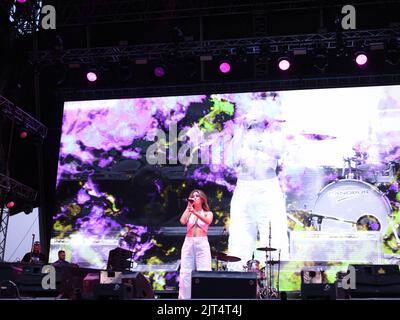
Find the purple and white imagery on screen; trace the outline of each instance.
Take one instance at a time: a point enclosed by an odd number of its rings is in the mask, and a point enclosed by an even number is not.
[[[244,151],[234,145],[242,133],[269,125],[284,142],[283,152],[279,160],[282,164],[281,184],[286,196],[290,261],[382,261],[389,255],[396,255],[400,249],[398,235],[399,213],[398,166],[400,159],[400,129],[400,86],[388,86],[223,94],[65,102],[57,177],[57,211],[55,215],[51,245],[50,262],[62,247],[72,261],[83,267],[106,268],[108,252],[118,246],[134,252],[134,269],[150,275],[154,289],[163,289],[177,286],[180,252],[186,231],[179,223],[179,217],[186,207],[184,200],[194,188],[205,190],[215,218],[209,232],[210,245],[213,251],[226,251],[229,231],[230,203],[238,175],[238,163],[244,161],[256,180],[260,177],[258,173],[266,164],[256,136],[248,149]],[[263,262],[263,252],[256,252],[256,258]]]

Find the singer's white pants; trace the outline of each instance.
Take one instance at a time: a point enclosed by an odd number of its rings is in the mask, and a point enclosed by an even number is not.
[[[228,248],[228,254],[241,258],[240,262],[228,263],[228,270],[237,271],[243,271],[243,267],[247,261],[251,260],[256,249],[257,233],[259,233],[259,246],[264,247],[269,246],[269,230],[271,221],[271,247],[279,249],[272,254],[273,259],[277,261],[279,250],[281,260],[288,260],[289,256],[289,248],[288,231],[285,199],[277,177],[271,179],[247,181],[238,179],[231,202]]]
[[[184,243],[182,247],[181,258],[180,272],[179,293],[179,299],[191,299],[191,273],[193,270],[202,271],[211,271],[211,254],[209,242],[207,237],[186,237]]]

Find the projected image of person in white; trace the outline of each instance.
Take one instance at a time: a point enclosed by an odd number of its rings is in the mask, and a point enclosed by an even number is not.
[[[243,270],[243,265],[255,255],[256,247],[266,247],[271,246],[277,249],[273,257],[277,260],[279,252],[282,260],[287,260],[289,255],[289,243],[288,239],[285,197],[279,177],[282,173],[285,144],[285,138],[282,132],[283,119],[280,119],[280,103],[278,94],[266,94],[262,100],[254,100],[244,114],[238,117],[240,125],[235,128],[232,142],[236,153],[234,165],[237,177],[237,182],[231,202],[228,250],[230,255],[242,258],[237,262],[228,263],[228,270],[239,271]],[[270,229],[271,231],[271,244],[270,241]]]

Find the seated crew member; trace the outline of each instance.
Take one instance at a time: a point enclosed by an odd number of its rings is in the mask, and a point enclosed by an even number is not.
[[[41,251],[41,245],[39,241],[36,241],[33,246],[33,247],[32,251],[25,254],[22,260],[22,262],[29,263],[46,263],[46,257]]]

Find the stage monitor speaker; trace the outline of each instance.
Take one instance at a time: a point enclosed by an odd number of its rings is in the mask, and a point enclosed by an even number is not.
[[[305,300],[335,300],[336,298],[336,285],[334,284],[322,283],[304,283],[302,284],[301,285],[301,298]]]
[[[207,299],[217,298],[226,299],[232,298],[243,299],[255,299],[257,295],[257,274],[253,272],[205,271],[192,271],[192,298]]]
[[[97,297],[103,299],[150,299],[154,298],[154,292],[149,281],[147,279],[142,273],[126,271],[121,274],[118,273],[118,280],[116,277],[115,281],[104,281],[101,284],[100,278],[100,274],[88,274],[83,281],[83,293],[87,296]],[[109,273],[107,270],[103,272]]]
[[[151,284],[148,280],[142,273],[138,272],[131,272],[125,273],[122,276],[122,283],[129,284],[133,285],[133,299],[151,299],[155,297],[154,294]]]
[[[129,284],[119,284],[115,283],[101,284],[94,284],[94,299],[99,300],[128,300],[133,299],[133,286]]]
[[[361,297],[359,298],[374,297],[378,298],[381,297],[400,297],[400,273],[398,265],[387,265],[355,264],[351,265],[355,270],[355,282],[356,288],[350,290],[351,297]]]
[[[330,300],[336,300],[336,284],[328,284],[324,270],[301,270],[301,298],[304,299]]]

